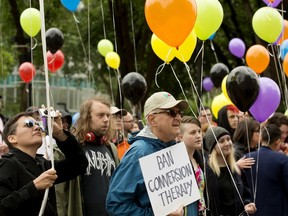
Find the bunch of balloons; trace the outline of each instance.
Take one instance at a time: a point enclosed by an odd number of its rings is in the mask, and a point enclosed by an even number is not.
[[[215,33],[220,26],[223,20],[223,8],[218,0],[168,0],[146,0],[145,5],[145,17],[149,27],[153,33],[151,40],[152,49],[159,58],[168,63],[174,59],[174,56],[183,62],[187,62],[191,57],[194,51],[197,41],[197,37],[202,40],[207,40]]]
[[[114,69],[118,69],[120,65],[120,59],[119,55],[115,52],[113,51],[114,49],[114,47],[111,41],[107,39],[103,39],[99,41],[97,47],[99,53],[104,57],[105,57],[105,61],[108,66]]]

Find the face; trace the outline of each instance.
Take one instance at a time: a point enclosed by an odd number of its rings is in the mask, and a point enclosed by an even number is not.
[[[133,123],[133,127],[131,131],[132,132],[136,132],[140,130],[140,129],[137,123],[135,122]]]
[[[180,115],[180,110],[177,106],[173,108],[169,109],[161,109],[153,111],[148,117],[149,118],[149,122],[152,128],[152,132],[162,141],[165,142],[173,141],[180,133],[180,124],[183,114]]]
[[[198,118],[201,124],[209,122],[207,120],[207,117],[209,121],[212,122],[212,114],[210,109],[205,109],[207,110],[201,110]]]
[[[124,130],[130,132],[132,131],[134,124],[133,116],[129,113],[127,113],[127,115],[123,117]]]
[[[286,139],[288,135],[288,125],[283,124],[280,126],[281,134],[281,140],[283,143]]]
[[[201,149],[202,145],[202,131],[200,127],[198,125],[190,123],[183,123],[184,125],[184,131],[182,135],[181,141],[184,141],[185,144],[187,149],[195,150],[197,149]]]
[[[25,149],[27,149],[33,147],[36,149],[40,147],[42,143],[42,131],[37,121],[33,118],[29,116],[23,116],[19,118],[17,122],[16,121],[17,126],[14,132],[10,135],[8,137],[9,142],[15,147],[25,151]]]
[[[102,103],[97,101],[94,101],[91,108],[91,116],[90,127],[91,129],[96,135],[101,136],[106,134],[109,126],[110,111],[110,107],[109,107]]]
[[[238,125],[239,121],[238,114],[239,114],[238,112],[234,112],[230,110],[227,110],[227,116],[229,124],[232,129],[236,129],[236,128]]]
[[[216,151],[218,155],[221,155],[221,152],[222,150],[222,152],[224,156],[224,157],[229,156],[232,152],[232,144],[233,144],[230,136],[229,135],[225,135],[221,137],[220,138],[218,141],[219,145],[216,144],[215,149],[216,147]],[[221,150],[221,151],[220,152],[220,148]]]
[[[122,128],[122,117],[120,113],[116,113],[118,114],[112,114],[110,117],[110,123],[111,125],[110,124],[111,129],[116,130],[121,130]]]

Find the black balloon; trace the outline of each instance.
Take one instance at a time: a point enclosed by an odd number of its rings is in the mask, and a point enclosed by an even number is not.
[[[64,36],[62,32],[57,28],[51,28],[46,31],[46,41],[47,47],[50,52],[54,54],[55,53],[61,48],[64,42]]]
[[[147,84],[145,78],[140,74],[136,72],[131,72],[124,76],[124,77],[121,84],[124,97],[128,99],[131,103],[135,105],[136,104],[144,97],[147,89]]]
[[[234,69],[228,74],[226,84],[227,93],[229,97],[235,106],[240,110],[244,112],[249,110],[249,109],[253,104],[257,98],[259,91],[260,87],[259,83],[259,79],[257,75],[251,68],[244,66],[239,66]]]
[[[211,69],[210,70],[210,77],[215,87],[220,87],[223,79],[229,72],[229,70],[227,66],[225,64],[221,63],[216,63],[218,64],[213,65]]]

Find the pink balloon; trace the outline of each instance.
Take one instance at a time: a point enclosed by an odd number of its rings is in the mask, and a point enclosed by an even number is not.
[[[275,8],[276,7],[283,1],[281,0],[263,0],[263,1],[267,6]]]
[[[260,78],[259,79],[259,84],[260,88],[259,93],[254,103],[250,108],[249,110],[250,112],[257,121],[262,122],[269,118],[276,110],[278,107],[280,103],[281,94],[278,85],[271,79],[266,77],[262,77]]]

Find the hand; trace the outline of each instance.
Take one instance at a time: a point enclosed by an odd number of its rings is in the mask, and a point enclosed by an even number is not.
[[[255,164],[255,160],[252,158],[246,158],[245,156],[243,157],[236,162],[237,165],[241,168],[251,168],[253,164],[254,165]]]
[[[57,178],[56,171],[54,169],[50,169],[44,172],[39,176],[35,179],[34,178],[33,182],[37,190],[44,190],[48,188],[53,186],[54,183]]]
[[[168,216],[183,216],[184,214],[184,206],[183,205],[181,206],[175,211],[169,214]]]
[[[62,141],[66,140],[67,139],[67,135],[63,132],[63,125],[62,120],[61,116],[62,117],[61,113],[57,110],[56,109],[57,117],[54,118],[53,125],[53,137],[54,137],[59,140]]]
[[[244,206],[245,211],[249,214],[254,214],[257,210],[255,203],[250,203]]]

